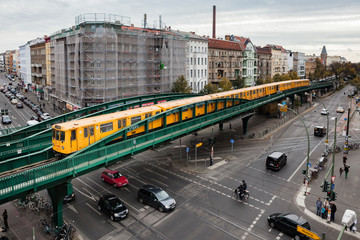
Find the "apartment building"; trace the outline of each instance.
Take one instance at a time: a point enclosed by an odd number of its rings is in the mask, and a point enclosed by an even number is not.
[[[36,92],[39,98],[43,99],[45,94],[44,92],[46,84],[46,59],[45,42],[44,38],[42,38],[37,41],[35,41],[31,44],[30,45],[31,67],[31,71],[32,87],[31,85],[32,90]]]
[[[5,67],[5,53],[0,53],[0,71],[4,71]]]
[[[242,76],[242,58],[243,50],[239,42],[217,39],[209,38],[208,41],[209,51],[208,55],[209,61],[209,82],[213,83],[218,85],[222,78],[226,78],[229,80],[235,80],[237,76]]]
[[[130,18],[111,14],[93,14],[83,14],[76,17],[74,27],[62,30],[50,36],[51,68],[51,100],[54,105],[64,110],[71,110],[131,96],[164,93],[169,93],[175,80],[182,75],[186,76],[186,38],[167,29],[152,29],[130,26]]]
[[[300,52],[295,52],[293,53],[294,63],[294,68],[293,70],[297,72],[297,75],[301,78],[305,78],[305,54]]]
[[[10,74],[14,75],[13,70],[13,54],[15,54],[15,50],[7,50],[5,53],[4,58],[5,56],[5,72],[8,74]]]
[[[193,32],[185,32],[177,30],[175,33],[184,36],[186,40],[186,75],[185,77],[188,82],[188,84],[192,89],[192,93],[199,93],[204,87],[207,84],[208,80],[208,38],[204,37],[198,35]]]
[[[271,49],[269,48],[256,47],[257,51],[258,61],[258,77],[263,80],[268,80],[272,78],[271,74],[272,72],[272,56]]]
[[[254,86],[258,76],[257,64],[258,64],[256,48],[251,41],[250,38],[248,38],[230,35],[225,35],[225,39],[238,42],[243,50],[242,57],[243,61],[242,62],[242,78],[244,79],[245,85],[246,86]]]

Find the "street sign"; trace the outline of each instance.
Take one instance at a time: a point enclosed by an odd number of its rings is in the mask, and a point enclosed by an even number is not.
[[[336,176],[332,176],[331,179],[332,183],[335,183],[335,180]]]
[[[335,185],[334,182],[331,186],[331,190],[334,190]]]
[[[197,144],[196,143],[196,147],[198,147],[202,146],[202,142],[201,142]]]
[[[347,118],[344,118],[345,121],[347,121]]]
[[[315,240],[321,240],[321,238],[315,233],[309,230],[298,225],[297,226],[297,231]]]
[[[189,147],[187,147],[186,150],[186,152],[189,152]]]
[[[311,163],[308,163],[308,166],[311,167]]]
[[[230,141],[232,145],[234,142],[234,140],[232,139]]]

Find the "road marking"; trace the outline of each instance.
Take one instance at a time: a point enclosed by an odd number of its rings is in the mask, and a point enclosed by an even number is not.
[[[99,215],[101,216],[102,215],[98,210],[93,207],[88,203],[86,202],[85,204],[93,210]]]
[[[149,169],[146,169],[146,171],[148,171],[152,173],[155,173],[157,175],[167,179],[168,177],[156,172]]]

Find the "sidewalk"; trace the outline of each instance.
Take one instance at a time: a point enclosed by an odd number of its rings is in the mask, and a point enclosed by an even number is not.
[[[347,165],[351,165],[347,179],[345,179],[345,172],[340,176],[339,170],[343,165],[343,154],[342,152],[335,154],[334,175],[336,176],[335,181],[335,186],[334,190],[337,194],[337,200],[335,202],[337,209],[334,222],[328,223],[326,219],[322,219],[321,217],[316,215],[316,201],[319,197],[323,202],[327,196],[320,186],[323,184],[324,178],[332,163],[332,153],[328,158],[327,162],[317,178],[313,180],[309,186],[307,196],[304,196],[305,188],[303,185],[299,191],[297,197],[297,203],[299,207],[303,208],[305,214],[318,222],[341,232],[342,227],[341,221],[346,208],[356,212],[359,219],[360,215],[360,203],[359,205],[360,192],[356,191],[360,183],[360,164],[357,163],[360,158],[360,149],[352,151],[351,149],[347,155]],[[353,112],[353,116],[350,123],[349,134],[353,137],[348,141],[351,143],[360,142],[357,135],[360,133],[360,117],[358,112]],[[349,230],[344,232],[343,239],[349,239],[349,237],[360,239],[360,233],[356,232],[350,232]],[[344,130],[345,126],[345,120],[337,126],[337,138],[343,140],[344,138],[338,130]],[[327,179],[330,183],[331,172]],[[359,229],[359,223],[355,226]]]

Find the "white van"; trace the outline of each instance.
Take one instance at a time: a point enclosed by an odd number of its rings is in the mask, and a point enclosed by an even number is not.
[[[34,120],[29,120],[28,122],[27,120],[27,125],[30,126],[40,123],[38,121]]]

